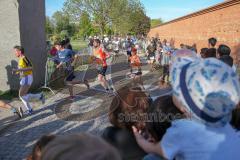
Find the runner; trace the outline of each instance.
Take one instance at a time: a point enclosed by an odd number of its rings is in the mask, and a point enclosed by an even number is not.
[[[142,73],[141,68],[141,63],[140,58],[137,54],[137,50],[138,49],[134,48],[132,50],[132,56],[130,57],[131,71],[130,69],[131,75],[131,76],[133,79],[134,83],[138,84],[136,83],[138,83],[142,85],[143,85],[141,77]]]
[[[147,55],[148,64],[152,65],[151,66],[150,72],[151,71],[155,70],[154,69],[155,55],[156,48],[154,42],[155,41],[151,41],[147,48],[147,53],[148,57]]]
[[[119,37],[115,37],[113,41],[113,46],[115,55],[117,56],[119,52],[119,46],[120,42],[118,38]]]
[[[23,112],[21,108],[21,107],[16,108],[12,106],[9,104],[8,104],[5,102],[1,100],[0,101],[0,108],[11,110],[13,114],[17,114],[19,118],[22,118],[23,114]]]
[[[108,81],[107,81],[105,76],[107,69],[107,64],[106,59],[109,58],[109,55],[106,54],[101,47],[100,48],[101,43],[99,39],[95,39],[93,45],[94,47],[93,52],[95,53],[93,53],[95,60],[95,61],[97,65],[98,75],[98,79],[103,87],[106,91],[113,90],[108,83]]]
[[[130,61],[129,61],[131,56],[131,52],[133,44],[130,38],[128,38],[126,44],[127,53],[128,59],[128,63],[130,63]]]
[[[44,93],[32,94],[28,93],[29,90],[33,81],[33,67],[31,63],[27,57],[26,57],[24,52],[24,48],[20,46],[16,46],[15,45],[14,50],[16,57],[20,58],[19,61],[18,65],[18,69],[14,69],[12,70],[13,74],[20,74],[21,79],[20,84],[19,96],[24,105],[26,109],[26,113],[28,114],[32,114],[33,112],[32,106],[30,105],[29,100],[32,99],[38,99],[42,101],[42,104],[46,103],[45,102],[45,98],[43,94]]]
[[[80,80],[75,79],[76,77],[74,74],[74,66],[76,62],[78,59],[78,54],[77,56],[76,54],[74,58],[74,52],[72,50],[66,49],[64,48],[65,44],[65,42],[63,41],[59,42],[57,42],[55,43],[55,47],[56,47],[58,51],[57,54],[58,56],[56,60],[57,66],[56,68],[59,69],[64,68],[64,69],[67,74],[67,76],[64,81],[67,86],[68,86],[70,97],[70,99],[74,99],[73,90],[73,86],[76,84],[85,84],[89,89],[89,85],[87,80],[82,81]]]

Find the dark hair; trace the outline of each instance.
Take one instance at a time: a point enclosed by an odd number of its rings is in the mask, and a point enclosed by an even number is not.
[[[58,41],[54,42],[54,45],[59,45],[63,47],[65,46],[66,42],[65,40],[61,40],[63,41]]]
[[[63,39],[60,43],[60,46],[64,47],[66,45],[66,41],[64,40]]]
[[[239,103],[237,108],[233,110],[232,115],[232,117],[231,122],[230,122],[232,126],[238,130],[240,130],[240,105]]]
[[[55,41],[54,43],[54,47],[56,45],[60,45],[60,42],[62,41]]]
[[[102,136],[103,139],[105,140],[118,150],[121,155],[122,159],[123,160],[127,160],[131,159],[138,160],[143,158],[146,154],[138,145],[134,136],[131,132],[125,129],[118,128],[116,127],[111,126],[104,129]]]
[[[200,52],[202,58],[206,58],[206,53],[208,49],[209,48],[202,48]]]
[[[207,49],[205,54],[205,58],[208,58],[212,57],[216,58],[216,54],[217,50],[214,48],[211,48]]]
[[[220,44],[217,50],[217,51],[220,56],[220,57],[224,55],[228,55],[229,56],[231,52],[230,46],[229,48],[227,45],[221,44],[221,46]]]
[[[101,44],[101,41],[98,39],[94,39],[94,40],[96,43]]]
[[[68,38],[65,39],[66,44],[69,43],[70,43],[70,39]]]
[[[30,154],[27,158],[27,160],[41,160],[42,154],[42,152],[46,145],[49,143],[54,139],[55,139],[56,136],[54,135],[45,135],[41,137],[36,143],[33,148],[31,155]]]
[[[142,91],[140,87],[131,88],[127,87],[122,87],[118,92],[117,96],[113,98],[113,100],[110,106],[109,117],[109,119],[112,125],[119,128],[124,128],[130,130],[128,131],[132,131],[132,127],[133,125],[137,127],[139,129],[143,129],[143,126],[140,124],[145,124],[144,120],[139,120],[143,117],[140,116],[145,113],[147,113],[148,108],[150,107],[151,101],[150,97],[143,91]],[[138,118],[136,119],[138,120],[133,120],[129,119],[131,115],[133,115]],[[125,119],[129,118],[128,119],[128,120]]]
[[[185,45],[184,44],[180,44],[180,47],[184,47]]]
[[[178,119],[183,118],[183,114],[182,113],[174,104],[171,95],[167,95],[165,96],[159,97],[159,98],[155,100],[153,104],[149,109],[148,113],[149,117],[149,121],[146,125],[146,128],[148,131],[156,141],[160,141],[168,128],[171,126],[171,121]],[[150,117],[151,115],[151,119]]]
[[[230,56],[228,55],[224,55],[222,56],[218,59],[225,63],[229,65],[231,68],[233,65],[233,58]]]
[[[20,51],[21,51],[22,54],[26,53],[24,52],[24,48],[21,46],[16,45],[15,47],[14,45],[14,49],[16,49]]]
[[[208,39],[209,44],[213,47],[215,47],[216,43],[217,43],[217,39],[213,37]]]

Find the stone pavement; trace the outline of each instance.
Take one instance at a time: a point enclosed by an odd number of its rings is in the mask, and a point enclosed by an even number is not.
[[[114,96],[114,93],[106,93],[95,80],[96,72],[93,65],[87,71],[78,73],[80,79],[84,77],[89,80],[92,87],[88,90],[81,85],[74,88],[76,96],[75,100],[68,100],[68,92],[66,88],[50,98],[48,98],[45,105],[40,107],[36,107],[33,115],[24,117],[5,129],[0,131],[0,160],[24,159],[31,151],[34,144],[42,135],[49,134],[64,134],[84,132],[92,133],[97,135],[101,135],[103,129],[110,125],[107,116],[108,109]],[[126,78],[126,74],[130,71],[127,63],[126,56],[122,55],[113,59],[109,64],[107,78],[116,90],[127,85],[131,86],[131,79]],[[144,87],[150,94],[153,98],[163,94],[170,94],[170,89],[168,88],[162,89],[159,83],[160,72],[157,71],[153,72],[149,72],[149,65],[144,64],[142,69],[143,71],[143,79]],[[144,57],[141,61],[145,61]]]

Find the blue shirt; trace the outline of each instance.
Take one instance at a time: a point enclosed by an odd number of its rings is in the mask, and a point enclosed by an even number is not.
[[[227,126],[217,128],[209,127],[203,124],[191,120],[183,119],[181,120],[177,120],[172,123],[172,126],[168,129],[161,142],[161,146],[166,157],[171,160],[174,158],[177,160],[235,160],[240,159],[240,138],[237,131],[232,128],[230,124],[225,125]]]
[[[57,54],[60,62],[68,62],[72,59],[71,58],[74,54],[75,53],[71,50],[69,49],[65,49],[61,51],[58,51]]]

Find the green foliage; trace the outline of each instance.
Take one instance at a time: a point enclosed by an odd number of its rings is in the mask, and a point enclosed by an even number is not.
[[[87,36],[91,35],[92,31],[93,31],[91,21],[89,14],[85,11],[83,12],[82,13],[80,17],[80,21],[79,26],[80,30],[79,28],[79,35],[82,37],[89,37]]]
[[[158,18],[160,19],[151,19],[151,27],[155,27],[163,23],[162,19]]]
[[[69,37],[69,35],[68,30],[62,30],[60,33],[61,40],[62,39],[66,38],[64,37]]]
[[[69,36],[73,36],[75,33],[76,27],[74,23],[70,23],[70,19],[68,15],[63,12],[59,11],[58,11],[54,13],[52,17],[54,25],[55,25],[55,34],[58,34],[62,32],[63,31],[67,31],[67,32]]]
[[[45,23],[45,29],[47,36],[50,35],[52,35],[54,32],[54,25],[51,19],[49,19],[51,18],[47,16],[46,19],[46,23],[45,21],[46,25]]]
[[[71,20],[79,21],[83,23],[81,19],[83,17],[85,23],[89,24],[89,20],[91,20],[91,26],[89,30],[84,29],[80,29],[80,35],[88,35],[90,31],[90,35],[95,32],[92,29],[93,27],[96,32],[95,28],[99,29],[101,35],[106,34],[112,34],[112,32],[125,34],[129,32],[138,33],[145,33],[149,31],[150,25],[150,20],[146,15],[144,9],[141,4],[139,0],[81,0],[66,0],[64,7],[64,12],[69,16]],[[84,15],[88,12],[88,16]],[[148,24],[142,24],[146,22]],[[83,33],[84,30],[84,34]]]
[[[109,35],[116,34],[125,34],[130,33],[135,34],[147,34],[151,26],[151,22],[150,18],[146,16],[145,10],[140,1],[141,0],[66,0],[64,4],[63,10],[55,12],[51,18],[46,17],[46,31],[49,36],[52,40],[57,34],[60,38],[67,36],[71,37],[75,39],[85,38],[91,35],[101,35],[105,34]]]
[[[55,34],[51,36],[50,39],[52,42],[62,41],[61,40],[61,36],[59,34]]]
[[[82,40],[72,40],[71,42],[73,49],[73,50],[78,51],[82,49],[87,47],[87,42]]]

